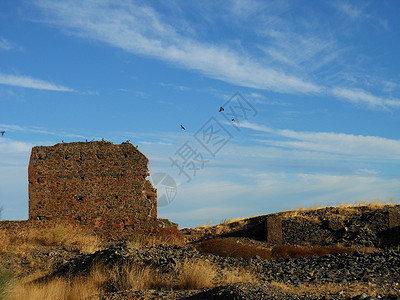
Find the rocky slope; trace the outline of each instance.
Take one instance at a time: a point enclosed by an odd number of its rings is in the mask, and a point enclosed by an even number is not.
[[[136,290],[124,287],[117,281],[107,281],[103,289],[104,293],[87,298],[96,300],[121,299],[400,299],[400,249],[398,244],[383,243],[383,238],[397,236],[396,215],[393,221],[392,211],[399,206],[392,206],[344,208],[324,208],[312,210],[285,212],[277,214],[282,221],[282,242],[306,247],[316,245],[334,245],[338,243],[358,249],[350,253],[320,256],[294,258],[262,259],[258,256],[253,256],[249,259],[226,257],[200,252],[196,248],[201,241],[218,237],[231,240],[238,244],[265,249],[269,249],[273,246],[265,241],[265,224],[266,216],[261,216],[228,222],[215,226],[204,226],[199,228],[182,230],[187,242],[186,246],[164,245],[149,247],[137,247],[127,240],[109,241],[100,246],[100,250],[90,254],[83,254],[61,246],[39,247],[31,252],[29,258],[19,259],[16,255],[14,263],[21,271],[19,276],[24,277],[39,270],[46,271],[45,275],[35,279],[34,283],[49,282],[57,278],[89,278],[95,265],[99,265],[119,270],[131,266],[154,270],[160,281],[170,280],[168,285],[160,283],[153,287]],[[212,283],[203,287],[191,290],[179,285],[183,266],[189,262],[202,262],[209,268],[202,271],[212,279]],[[236,280],[229,279],[230,274],[236,274]],[[143,272],[133,276],[143,276]]]
[[[93,265],[100,262],[114,266],[134,264],[144,266],[149,266],[166,274],[173,272],[185,261],[192,260],[205,260],[211,262],[221,272],[233,269],[237,269],[255,274],[258,282],[230,284],[196,291],[181,290],[177,291],[160,290],[140,291],[111,291],[105,295],[93,297],[93,299],[282,299],[286,298],[295,299],[400,299],[400,251],[387,250],[373,253],[364,253],[357,251],[351,254],[328,255],[317,257],[290,259],[265,260],[257,258],[248,260],[223,257],[200,253],[191,247],[168,246],[164,245],[140,249],[136,249],[122,245],[117,245],[93,254],[81,255],[65,263],[57,265],[53,273],[46,278],[87,274]]]

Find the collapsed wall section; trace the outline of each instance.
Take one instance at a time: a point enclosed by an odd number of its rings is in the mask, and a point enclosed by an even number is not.
[[[84,142],[62,143],[51,146],[33,147],[29,165],[29,220],[48,220],[63,221],[104,228],[115,229],[134,228],[144,226],[146,222],[151,223],[150,219],[155,219],[157,215],[157,192],[146,178],[148,174],[148,158],[130,143],[115,144],[104,142]]]

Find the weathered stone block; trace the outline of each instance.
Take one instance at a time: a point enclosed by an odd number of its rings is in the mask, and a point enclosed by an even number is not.
[[[335,219],[331,219],[327,220],[326,225],[326,227],[330,230],[335,231],[339,231],[344,229],[344,223],[342,219],[336,218]]]
[[[267,242],[273,244],[278,245],[282,244],[283,239],[282,232],[282,220],[280,217],[274,216],[270,216],[266,218],[266,238]]]
[[[388,226],[390,230],[390,228],[399,227],[400,225],[400,208],[398,207],[396,207],[389,210],[389,222]]]

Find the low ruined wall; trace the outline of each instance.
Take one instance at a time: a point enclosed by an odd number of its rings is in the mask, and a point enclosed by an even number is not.
[[[131,226],[116,222],[107,224],[111,226],[96,227],[91,225],[74,224],[74,228],[78,228],[87,232],[108,240],[129,238],[129,237],[138,233],[147,232],[154,228],[174,228],[178,229],[178,224],[168,221],[170,220],[151,217],[145,220],[139,220]],[[45,232],[50,229],[61,225],[61,228],[70,224],[59,220],[24,220],[22,221],[0,221],[0,230],[5,230],[11,234],[22,234],[22,238],[30,230],[41,231]]]
[[[368,247],[383,247],[400,245],[400,205],[367,206],[332,207],[328,207],[317,209],[289,211],[259,216],[236,222],[230,223],[230,227],[237,229],[223,233],[219,236],[228,237],[243,237],[250,238],[266,242],[272,245],[300,245],[307,246],[318,245],[325,246],[339,244],[346,246],[351,246],[356,245]]]
[[[395,232],[400,225],[400,206],[382,206],[382,208],[371,208],[367,206],[359,206],[361,207],[340,208],[330,207],[298,213],[294,216],[293,215],[281,213],[282,231],[282,244],[303,245],[330,245],[338,243],[346,245],[356,244],[369,247],[381,247],[391,243],[396,240],[394,234],[389,232]]]

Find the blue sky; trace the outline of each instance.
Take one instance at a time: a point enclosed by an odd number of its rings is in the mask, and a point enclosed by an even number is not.
[[[38,145],[53,145],[62,141],[107,140],[118,144],[129,139],[150,159],[150,173],[168,173],[178,185],[176,197],[170,204],[159,208],[159,216],[179,223],[181,227],[191,227],[206,223],[217,223],[230,218],[243,217],[318,205],[332,205],[377,199],[399,202],[400,190],[400,75],[400,38],[400,3],[395,1],[64,1],[0,1],[0,130],[7,131],[0,139],[0,203],[3,219],[26,219],[28,215],[28,187],[27,170],[31,147]],[[209,153],[201,140],[211,125],[222,134]],[[240,103],[247,105],[247,114],[238,114],[232,123],[230,114]],[[226,111],[218,112],[221,105]],[[158,194],[165,193],[161,186]]]

